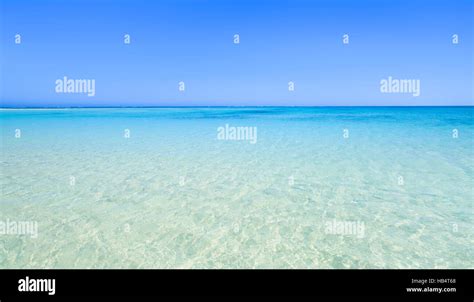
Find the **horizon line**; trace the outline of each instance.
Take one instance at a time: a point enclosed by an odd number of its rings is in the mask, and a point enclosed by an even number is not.
[[[474,104],[467,105],[313,105],[304,106],[306,105],[296,105],[292,106],[288,105],[230,105],[226,106],[222,105],[221,106],[209,105],[183,106],[176,105],[172,106],[0,106],[0,109],[117,109],[124,108],[122,109],[131,108],[311,108],[334,107],[340,107],[344,108],[351,107],[392,107],[406,108],[423,107],[474,107]]]
[[[474,107],[474,103],[470,104],[465,104],[443,105],[188,105],[155,105],[146,105],[140,106],[142,105],[133,106],[129,105],[121,106],[100,106],[102,105],[94,106],[87,105],[83,106],[50,106],[30,106],[0,105],[0,109],[36,109],[34,108],[43,109],[63,109],[86,108],[240,108],[245,107],[250,108],[254,107],[255,108],[269,107],[278,108],[306,108],[329,107]]]

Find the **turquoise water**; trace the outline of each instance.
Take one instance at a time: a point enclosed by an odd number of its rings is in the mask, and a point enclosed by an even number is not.
[[[0,268],[474,268],[473,204],[474,200],[474,107],[402,108],[341,107],[337,108],[147,108],[24,110],[1,110],[1,191],[0,220],[37,222],[37,237],[26,234],[0,234]],[[257,127],[256,144],[246,140],[218,140],[218,127]],[[363,225],[363,230],[330,231],[327,225],[333,222]]]

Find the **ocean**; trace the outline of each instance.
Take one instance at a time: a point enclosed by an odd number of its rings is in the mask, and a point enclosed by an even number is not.
[[[0,109],[1,136],[0,199],[0,268],[474,268],[474,238],[473,215],[474,193],[474,107],[198,107],[194,108],[80,108],[58,109]]]

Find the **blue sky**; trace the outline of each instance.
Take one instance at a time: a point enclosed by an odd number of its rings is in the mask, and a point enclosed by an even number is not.
[[[396,1],[284,0],[163,0],[159,1],[119,0],[43,1],[1,0],[0,97],[2,106],[202,106],[265,105],[305,106],[332,105],[473,105],[473,0]],[[410,94],[384,94],[380,92],[380,81],[389,76],[400,79],[420,79],[421,95],[415,98]],[[90,98],[84,94],[59,94],[55,92],[55,81],[66,76],[73,79],[95,79],[96,95]],[[131,35],[131,45],[125,45],[122,37],[127,33]],[[233,34],[240,34],[240,45],[233,44]],[[349,45],[342,44],[342,34],[349,34]],[[452,44],[452,34],[459,34],[459,44]],[[288,81],[295,82],[295,91],[288,91]],[[15,44],[15,34],[21,34],[22,44]],[[177,89],[181,80],[187,89],[183,93]]]

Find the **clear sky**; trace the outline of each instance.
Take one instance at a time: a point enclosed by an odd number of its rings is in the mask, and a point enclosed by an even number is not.
[[[0,97],[2,106],[119,106],[270,105],[307,106],[330,105],[473,105],[473,30],[474,0],[398,0],[361,0],[357,1],[339,0],[238,0],[162,0],[158,1],[120,0],[42,0],[1,0]],[[417,97],[407,94],[385,94],[380,92],[380,81],[391,76],[396,79],[420,79],[421,94]],[[89,97],[84,94],[57,94],[55,81],[65,76],[74,79],[95,79],[95,96]],[[343,34],[349,34],[349,45],[342,44]],[[131,45],[124,44],[124,36],[131,34]],[[452,34],[459,35],[459,44],[452,44]],[[288,91],[288,81],[295,82],[295,91]],[[178,90],[179,81],[185,82],[185,92]],[[15,44],[15,34],[21,34],[21,44]],[[234,34],[240,34],[240,44],[234,44]]]

